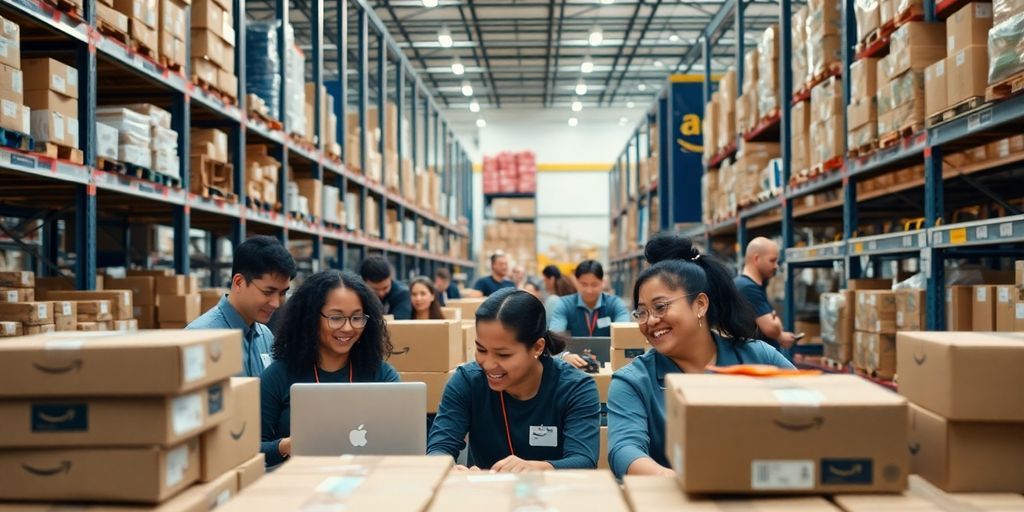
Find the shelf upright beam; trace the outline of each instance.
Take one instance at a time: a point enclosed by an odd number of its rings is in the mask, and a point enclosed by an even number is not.
[[[339,35],[339,40],[335,41],[339,88],[339,97],[335,100],[336,130],[336,138],[339,142],[341,149],[343,168],[347,170],[349,164],[355,163],[351,160],[352,155],[347,154],[348,144],[347,138],[348,128],[348,71],[349,67],[348,56],[348,0],[334,0],[336,4],[336,29],[335,33]],[[338,241],[337,245],[335,265],[339,269],[345,269],[348,245],[345,241]],[[348,189],[347,171],[334,177],[335,186],[339,189],[340,200],[344,203]],[[347,226],[342,226],[343,230]]]
[[[737,84],[744,84],[745,44],[745,0],[736,0],[735,5],[734,27],[736,56],[735,57],[735,64],[737,80]],[[784,32],[781,34],[788,34]]]
[[[712,93],[712,73],[711,69],[712,63],[712,53],[713,49],[711,43],[710,36],[705,32],[702,38],[702,58],[704,69],[703,96],[703,104],[705,105],[711,101]],[[785,37],[780,39],[786,39]]]
[[[782,247],[780,252],[784,261],[784,284],[783,325],[784,329],[792,329],[795,322],[794,273],[796,269],[792,264],[785,260],[785,250],[793,246],[793,211],[792,202],[786,199],[791,173],[791,113],[793,82],[791,62],[792,48],[792,7],[791,0],[779,0],[780,6],[780,59],[779,63],[781,112],[780,127],[780,150],[784,190],[781,204],[782,208]]]
[[[657,113],[656,120],[659,156],[658,161],[658,193],[660,210],[658,222],[659,231],[667,231],[673,226],[674,198],[671,192],[674,188],[674,180],[672,175],[669,171],[670,154],[674,153],[675,149],[673,140],[669,133],[674,133],[675,129],[672,125],[671,114],[668,109],[668,94],[662,94],[657,101]]]
[[[230,236],[234,247],[246,240],[246,207],[247,197],[245,184],[246,170],[246,123],[241,120],[232,124],[229,130],[229,143],[231,154],[233,181],[233,190],[238,199],[238,203],[242,206],[239,217],[231,220],[231,231]],[[243,115],[247,112],[245,86],[247,82],[246,61],[246,21],[245,0],[232,0],[232,8],[234,13],[235,41],[235,67],[241,90],[238,93],[238,106]],[[220,276],[216,269],[216,261],[212,271],[211,286],[218,287],[221,283]],[[191,53],[191,40],[185,42],[187,51]],[[191,65],[188,61],[189,71]]]
[[[280,102],[279,107],[279,116],[282,123],[285,140],[294,127],[291,126],[287,115],[288,98],[289,90],[287,86],[287,73],[290,49],[287,44],[287,36],[289,24],[289,0],[275,0],[275,11],[276,19],[281,23],[278,41],[279,67],[280,80],[279,91]],[[280,164],[278,180],[278,200],[281,205],[282,216],[287,219],[289,211],[287,188],[289,174],[288,149],[286,144],[282,142],[274,153]],[[279,233],[278,237],[287,248],[288,242],[288,230],[285,226]]]
[[[921,251],[921,266],[926,278],[926,325],[928,330],[944,330],[945,325],[944,254],[944,249],[927,247]],[[936,227],[943,219],[944,207],[942,148],[926,146],[924,150],[925,170],[925,228]]]
[[[185,205],[173,206],[173,229],[174,269],[176,274],[187,276],[190,272],[190,208],[187,201]],[[187,94],[174,92],[171,105],[172,121],[172,128],[178,133],[178,148],[190,148],[190,111],[189,98]],[[189,169],[190,159],[187,151],[181,150],[179,154],[179,164],[181,183],[184,190],[190,190],[190,174]]]
[[[387,34],[383,31],[378,33],[377,78],[377,125],[381,134],[378,141],[378,153],[380,157],[381,167],[380,183],[387,189],[387,163],[384,157],[388,138],[392,135],[387,133],[386,119],[387,115],[387,67],[389,51],[386,38]],[[388,205],[387,195],[382,193],[377,211],[378,217],[379,236],[381,240],[387,240],[386,214]],[[387,257],[388,251],[384,250],[384,256]]]
[[[368,79],[369,66],[368,53],[369,38],[367,13],[363,8],[359,7],[357,27],[358,51],[357,74],[358,78],[357,97],[360,128],[359,135],[359,157],[360,169],[365,175],[367,168],[367,142],[368,138],[367,129]],[[367,200],[367,187],[363,186],[360,190],[360,200],[357,211],[359,219],[357,223],[358,229],[364,232],[366,227],[365,218],[365,207]],[[365,247],[359,247],[360,259],[365,255]]]
[[[857,30],[855,12],[855,0],[844,0],[842,13],[843,39],[842,57],[843,65],[843,105],[848,105],[853,95],[850,70],[855,58],[854,48],[857,42],[856,37]],[[852,238],[857,229],[858,221],[856,178],[849,176],[850,162],[847,158],[842,170],[843,176],[842,188],[843,200],[843,240],[848,240]],[[843,258],[844,266],[844,271],[840,278],[844,286],[847,280],[859,278],[861,274],[860,261],[859,257],[847,255]],[[843,133],[848,133],[848,121],[846,116],[842,116]]]
[[[323,129],[326,124],[323,118],[323,106],[327,99],[323,97],[324,41],[324,0],[310,0],[310,20],[312,60],[312,76],[314,100],[313,109],[313,137],[315,144],[321,155],[326,148],[324,141],[327,135]],[[312,238],[312,269],[315,273],[324,267],[323,235],[318,232]],[[312,163],[312,178],[324,184],[323,159],[318,159]],[[311,213],[323,221],[323,210]]]
[[[97,213],[96,188],[93,183],[75,186],[75,270],[76,288],[86,290],[95,289],[96,283],[97,245]],[[97,92],[97,66],[95,46],[80,44],[75,49],[76,67],[79,71],[79,119],[90,120],[95,119]],[[93,124],[89,122],[80,123],[79,144],[83,149],[84,164],[91,167],[95,166],[96,156],[96,136]],[[95,20],[96,0],[85,0],[83,7],[85,19],[91,28],[96,26]]]

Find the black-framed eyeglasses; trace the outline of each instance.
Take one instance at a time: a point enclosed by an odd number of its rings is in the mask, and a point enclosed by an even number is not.
[[[655,303],[649,308],[638,308],[631,312],[632,318],[639,323],[646,323],[652,315],[656,318],[660,318],[663,317],[670,305],[678,300],[694,296],[699,294],[694,293],[685,295]]]
[[[363,314],[358,314],[350,316],[338,315],[326,315],[321,312],[320,315],[326,319],[331,329],[340,329],[344,327],[345,323],[350,323],[353,328],[357,329],[365,327],[370,319],[370,316]]]

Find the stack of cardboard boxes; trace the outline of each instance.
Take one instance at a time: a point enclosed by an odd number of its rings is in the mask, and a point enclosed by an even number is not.
[[[738,93],[737,76],[734,68],[730,67],[719,82],[719,91],[716,124],[717,135],[715,139],[719,147],[716,153],[736,142],[738,131],[736,121],[736,108]]]
[[[878,137],[877,108],[875,93],[878,89],[877,75],[878,59],[870,58],[866,58],[855,61],[850,67],[851,92],[850,103],[847,107],[847,147],[851,151],[866,147],[870,148]]]
[[[246,149],[246,196],[252,199],[274,207],[278,204],[278,187],[281,164],[278,160],[269,155],[267,145],[259,144],[247,144]]]
[[[820,297],[820,325],[824,357],[836,366],[845,366],[853,360],[855,351],[856,323],[858,305],[857,292],[868,290],[888,290],[891,286],[891,280],[883,279],[853,279],[847,281],[847,288],[835,293],[823,293]],[[860,359],[866,359],[863,354]]]
[[[151,154],[151,170],[162,175],[177,179],[181,179],[180,170],[180,162],[177,131],[171,129],[172,117],[168,111],[148,104],[125,105],[125,107],[145,116],[147,120],[147,126],[150,132],[150,144],[148,148]]]
[[[233,99],[238,98],[238,82],[235,72],[235,49],[236,39],[233,8],[231,0],[195,0],[191,10],[191,54],[193,79],[197,79],[200,84],[210,87]]]
[[[128,271],[125,278],[106,277],[104,285],[117,289],[130,290],[132,294],[133,314],[139,329],[157,329],[156,314],[156,278],[167,275],[162,271]]]
[[[440,189],[440,176],[436,171],[434,167],[429,167],[414,176],[416,193],[416,203],[422,208],[426,209],[430,212],[437,213],[441,211],[441,206],[443,202]]]
[[[791,173],[798,176],[803,175],[811,169],[811,146],[810,142],[811,106],[809,101],[801,101],[793,104],[791,111],[792,126],[791,131]]]
[[[1010,369],[1024,362],[1024,335],[997,333],[934,332],[914,332],[898,334],[900,391],[912,403],[909,439],[912,471],[946,492],[1024,492],[1024,474],[1019,463],[1024,454],[1024,396],[1019,392],[1024,386],[1021,374]]]
[[[113,0],[113,8],[127,17],[129,24],[128,36],[132,48],[154,59],[158,58],[159,40],[159,30],[158,20],[160,12],[158,0]],[[106,4],[110,5],[109,0]]]
[[[613,371],[620,369],[631,363],[633,359],[643,354],[647,349],[647,343],[645,338],[641,332],[637,323],[629,322],[623,323],[612,323],[610,328],[611,330],[611,366]]]
[[[138,330],[138,323],[133,316],[132,290],[111,289],[107,290],[82,291],[66,290],[53,290],[42,292],[46,300],[77,301],[77,331],[103,331],[107,330],[122,331],[133,331]]]
[[[939,58],[926,68],[926,94],[927,112],[929,116],[968,101],[980,101],[984,98],[989,79],[989,49],[987,45],[988,35],[993,26],[993,4],[986,2],[975,2],[966,5],[947,18],[945,24],[946,44],[944,58]]]
[[[810,121],[808,137],[810,148],[810,159],[809,164],[811,169],[817,168],[845,155],[845,140],[843,128],[843,119],[844,113],[842,77],[832,77],[815,86],[811,91],[810,112]]]
[[[841,30],[842,26],[840,13],[843,3],[835,0],[810,0],[807,4],[807,16],[804,21],[805,35],[804,47],[807,53],[807,75],[805,80],[801,80],[794,75],[794,84],[806,84],[817,78],[824,76],[841,66],[842,58]]]
[[[537,166],[535,153],[531,151],[513,152],[506,151],[494,156],[485,156],[483,162],[483,186],[485,194],[510,193],[532,193],[536,191],[536,178]]]
[[[946,287],[946,329],[952,331],[997,332],[1024,332],[1024,265],[1024,261],[1017,261],[1016,266],[1016,278],[1000,272],[987,272],[982,275],[982,281],[988,284],[974,285],[954,285]]]
[[[24,95],[25,105],[31,109],[31,135],[39,142],[46,142],[69,148],[79,148],[78,99],[78,72],[75,68],[51,58],[24,59],[22,63],[25,91]]]
[[[896,294],[890,290],[865,290],[856,292],[855,328],[853,362],[854,367],[871,376],[883,379],[891,379],[895,376],[896,366]]]
[[[188,35],[187,28],[186,4],[190,3],[179,0],[160,0],[160,12],[158,41],[159,45],[159,54],[162,64],[168,68],[183,71],[187,60],[185,40]]]
[[[190,137],[190,170],[191,174],[190,185],[192,192],[206,197],[211,189],[219,191],[222,197],[234,192],[233,166],[229,162],[227,133],[221,130],[209,128],[210,129],[192,129]]]
[[[197,278],[194,276],[172,275],[155,278],[157,319],[160,329],[181,329],[201,314],[201,300]]]
[[[306,123],[307,139],[313,142],[329,155],[337,158],[341,157],[341,148],[337,140],[337,118],[334,107],[334,96],[328,93],[325,87],[321,88],[320,141],[313,141],[314,128],[315,94],[315,84],[307,82],[305,86],[306,116]]]
[[[720,144],[717,136],[720,113],[718,108],[720,95],[718,91],[712,93],[711,100],[705,104],[702,129],[703,139],[703,152],[702,156],[705,163],[710,162],[717,155]],[[630,181],[624,178],[620,183],[621,188],[619,196],[623,202],[627,201],[629,196],[628,189]]]
[[[988,78],[989,83],[994,84],[1016,75],[1024,70],[1024,63],[1018,58],[1020,45],[1024,39],[1024,34],[1019,29],[1020,24],[1024,21],[1024,3],[1017,0],[995,0],[992,4],[992,27],[988,34],[989,67]]]
[[[63,334],[41,335],[0,347],[4,381],[0,393],[0,415],[10,427],[0,449],[0,492],[5,499],[38,502],[161,504],[175,510],[208,510],[236,494],[242,474],[248,482],[262,473],[262,458],[258,453],[258,429],[244,428],[246,422],[259,424],[258,379],[228,379],[241,368],[241,334],[222,330],[112,335],[86,338]],[[52,356],[55,345],[75,350],[63,350],[79,363],[75,372],[47,372],[42,378],[36,361],[45,360],[56,368],[68,363]],[[50,510],[42,505],[23,504],[24,510]],[[213,439],[213,429],[225,426],[225,434]],[[235,441],[229,432],[233,429],[243,433]],[[41,478],[61,474],[60,479]],[[247,411],[239,422],[239,411]]]
[[[501,251],[509,257],[510,265],[522,265],[527,268],[534,266],[537,258],[537,237],[536,224],[505,221],[495,221],[485,226],[483,250],[480,255],[482,269],[489,269],[489,260],[491,255]]]
[[[757,116],[759,120],[773,116],[777,113],[780,103],[778,71],[778,66],[780,58],[779,49],[779,40],[781,36],[778,25],[773,25],[765,30],[758,43],[757,66]]]
[[[808,66],[807,33],[806,26],[808,15],[808,6],[804,5],[795,10],[791,18],[791,26],[792,30],[791,41],[791,70],[794,91],[800,89],[808,80],[809,71]]]
[[[7,49],[7,53],[0,53],[0,108],[0,128],[29,135],[31,131],[31,112],[29,107],[25,106],[25,85],[24,74],[21,69],[20,26],[0,16],[0,45]],[[77,86],[74,91],[77,95]]]
[[[322,183],[319,179],[307,178],[293,178],[288,181],[286,188],[288,209],[293,213],[320,218],[324,216],[323,212],[322,203],[324,195]]]
[[[52,332],[56,330],[53,303],[41,301],[36,302],[35,281],[34,273],[27,271],[5,271],[0,273],[0,320],[3,324],[0,328],[3,337],[8,337],[45,332]]]
[[[743,65],[743,82],[741,86],[741,94],[738,99],[736,109],[737,129],[741,135],[751,131],[759,122],[758,108],[758,79],[759,49],[755,47],[745,54]]]
[[[399,373],[403,382],[424,382],[427,387],[427,413],[436,413],[445,387],[451,375],[452,370],[464,362],[466,352],[461,320],[446,320],[421,321],[401,320],[388,321],[388,326],[394,350],[388,361]]]
[[[946,28],[942,23],[909,22],[897,29],[891,36],[889,55],[879,60],[876,79],[878,88],[877,99],[878,134],[881,138],[894,133],[898,135],[909,129],[916,131],[924,127],[925,113],[924,69],[945,55],[946,39]]]
[[[328,224],[342,226],[346,225],[346,217],[345,206],[341,200],[341,192],[339,188],[331,185],[322,185],[323,191],[322,197],[323,199],[323,210],[322,214],[324,222]]]
[[[737,204],[745,205],[755,201],[764,190],[762,176],[773,160],[780,157],[780,147],[779,143],[749,142],[741,139],[737,153],[737,159],[734,165],[725,168],[720,172],[731,172],[735,174],[734,183]]]
[[[109,158],[128,164],[146,169],[150,169],[153,165],[151,120],[147,115],[123,106],[97,107],[97,153]],[[111,128],[117,132],[116,142],[107,128]],[[109,156],[116,152],[116,157]]]

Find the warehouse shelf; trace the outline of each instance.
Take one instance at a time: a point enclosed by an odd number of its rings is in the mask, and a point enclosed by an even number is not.
[[[82,42],[88,41],[93,31],[84,20],[71,16],[48,3],[38,0],[7,0],[6,4],[12,7],[24,15],[31,17],[33,21]]]
[[[803,184],[787,187],[786,194],[787,200],[792,200],[800,197],[840,186],[847,180],[848,174],[845,168],[813,178]]]
[[[877,151],[867,156],[847,160],[848,177],[866,177],[873,174],[879,174],[885,171],[906,167],[914,163],[919,163],[923,161],[922,156],[927,145],[928,133],[922,132],[901,140],[897,145]]]
[[[930,241],[932,247],[940,248],[1017,243],[1024,242],[1024,215],[1012,216],[954,224],[936,227],[930,230]]]
[[[928,246],[928,234],[926,229],[917,229],[915,230],[852,238],[848,242],[850,254],[856,256],[869,256],[886,255],[898,253],[918,253]]]
[[[775,141],[779,140],[781,115],[777,113],[762,120],[753,128],[743,135],[744,140],[751,142]]]
[[[721,166],[726,159],[735,158],[737,151],[737,146],[735,142],[732,142],[725,147],[722,151],[714,156],[707,164],[707,168],[716,168]]]
[[[1024,120],[1024,95],[1016,95],[1006,100],[986,105],[976,110],[929,129],[929,144],[933,147],[940,147],[944,149],[965,148],[1019,134],[1021,127],[1013,125]]]
[[[847,247],[845,242],[840,241],[838,242],[827,243],[810,246],[796,247],[786,249],[786,260],[792,263],[804,263],[840,260],[846,256],[846,251]]]

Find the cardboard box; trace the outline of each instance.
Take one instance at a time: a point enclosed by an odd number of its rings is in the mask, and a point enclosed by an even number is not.
[[[538,473],[481,475],[467,472],[451,472],[436,494],[429,512],[468,512],[486,509],[493,510],[511,510],[526,508],[522,503],[542,502],[548,510],[598,510],[610,512],[627,512],[629,509],[611,472],[606,470],[561,470]]]
[[[988,84],[988,50],[986,45],[972,46],[959,50],[954,54],[950,54],[946,64],[949,70],[947,74],[947,91],[949,104],[954,105],[969,98],[979,96],[984,97],[986,88]]]
[[[147,27],[154,30],[158,28],[158,16],[160,12],[158,5],[158,0],[114,0],[114,8],[129,17],[139,21]]]
[[[0,16],[0,33],[0,63],[17,69],[21,69],[21,64],[20,25]]]
[[[237,497],[219,508],[219,512],[248,512],[254,510],[299,510],[318,500],[323,500],[327,495],[323,491],[327,485],[341,494],[334,494],[353,510],[371,509],[385,511],[407,512],[424,511],[431,501],[437,488],[453,464],[451,457],[420,456],[372,457],[347,455],[339,457],[293,457],[278,469],[262,478]],[[396,492],[396,482],[401,482],[400,492]]]
[[[30,302],[34,301],[34,289],[30,288],[14,288],[0,287],[0,302]]]
[[[950,105],[948,91],[948,86],[946,74],[946,59],[940,59],[925,69],[925,112],[929,117],[944,110]]]
[[[648,345],[645,337],[641,332],[637,323],[633,322],[624,322],[620,323],[613,323],[610,325],[611,339],[611,347],[614,349],[639,349],[642,351],[646,350]]]
[[[688,495],[680,489],[674,478],[665,476],[627,476],[623,479],[625,496],[633,512],[667,512],[671,511],[692,512],[725,512],[729,511],[776,512],[838,512],[824,497],[773,497],[750,498],[695,496]]]
[[[96,17],[98,21],[102,21],[108,24],[113,28],[122,33],[129,33],[129,19],[127,15],[118,11],[111,6],[104,5],[103,3],[96,3]]]
[[[223,32],[225,20],[227,20],[230,27],[233,21],[228,16],[226,11],[210,0],[197,0],[192,7],[191,13],[192,29],[205,29],[215,34],[223,39],[225,43],[234,44],[234,40],[228,40]]]
[[[201,437],[201,468],[200,481],[209,481],[219,475],[245,463],[259,453],[260,445],[260,386],[258,378],[233,377],[229,384],[232,400],[227,407],[225,420],[214,428],[203,433]]]
[[[77,328],[77,312],[78,310],[76,301],[56,301],[52,302],[55,331],[75,331]]]
[[[228,68],[227,61],[227,57],[232,55],[223,39],[215,32],[210,30],[193,28],[191,31],[192,42],[192,53],[191,55],[193,59],[202,58],[210,61],[222,69]]]
[[[112,307],[109,300],[89,300],[87,301],[80,300],[74,301],[76,305],[76,315],[80,321],[108,321],[112,319]]]
[[[388,361],[398,372],[447,372],[461,364],[465,351],[462,335],[462,322],[447,320],[433,320],[425,321],[397,320],[387,322],[394,350]]]
[[[974,291],[971,306],[971,312],[972,316],[971,327],[973,331],[986,332],[995,331],[995,316],[996,296],[995,287],[990,285],[979,285],[973,287]]]
[[[234,73],[223,70],[218,70],[217,75],[217,84],[220,91],[233,98],[237,98],[238,90],[238,78]]]
[[[132,292],[132,306],[155,305],[156,285],[153,277],[139,276],[141,277],[111,278],[107,278],[106,285],[112,289],[129,290]]]
[[[160,0],[161,13],[160,16],[159,29],[162,33],[166,33],[176,39],[181,40],[185,40],[188,35],[186,28],[186,17],[185,6],[177,0]],[[192,24],[195,25],[197,18],[197,10],[199,2],[197,2],[196,6],[192,6],[191,13]]]
[[[898,372],[900,376],[900,393],[913,402],[954,421],[1024,421],[1024,395],[1018,391],[1024,388],[1024,375],[1011,369],[1024,362],[1024,334],[1014,333],[914,332],[900,333],[897,337]]]
[[[184,41],[175,37],[166,31],[159,31],[159,54],[171,62],[182,65],[186,62],[187,54]]]
[[[199,474],[199,440],[194,438],[184,443],[170,448],[147,447],[137,448],[42,448],[0,452],[0,495],[10,500],[130,502],[154,504],[167,499],[195,482]]]
[[[1024,459],[1024,423],[958,422],[949,421],[941,416],[917,405],[911,404],[909,443],[912,471],[947,492],[1024,492],[1024,472],[1019,470],[1019,461]]]
[[[125,320],[132,319],[133,310],[132,293],[130,290],[122,290],[111,289],[107,290],[85,291],[74,291],[54,290],[48,291],[44,294],[44,298],[48,300],[110,300],[111,312],[114,320]]]
[[[228,163],[228,138],[226,132],[216,129],[193,129],[190,134],[191,138],[190,143],[193,148],[205,145],[208,143],[212,144],[213,149],[213,153],[208,155],[212,158],[223,163]],[[192,155],[196,154],[193,150]]]
[[[0,302],[0,320],[9,321],[16,321],[26,326],[53,324],[53,311],[51,302],[20,302],[16,303],[6,302]]]
[[[857,304],[855,318],[855,328],[859,331],[878,333],[894,333],[896,329],[896,300],[894,292],[886,290],[865,290],[856,292]]]
[[[200,308],[201,304],[201,297],[197,294],[192,294],[188,295],[157,295],[157,319],[161,324],[165,322],[178,322],[187,323],[197,318],[202,312]]]
[[[946,328],[951,331],[971,331],[973,318],[972,309],[974,290],[971,286],[966,286],[954,285],[946,288]]]
[[[925,314],[925,291],[918,289],[899,289],[895,291],[896,309],[896,327],[898,331],[907,331],[924,330],[926,325]]]
[[[948,55],[953,55],[962,50],[972,46],[986,46],[988,42],[988,34],[993,25],[993,13],[992,4],[987,2],[974,2],[964,6],[946,19],[947,49]]]
[[[0,92],[13,103],[21,104],[24,103],[24,76],[21,70],[5,65],[0,64]]]
[[[12,340],[0,345],[0,397],[150,396],[179,394],[199,389],[239,373],[242,369],[241,334],[236,330],[188,330],[184,331],[143,331],[132,333],[111,333],[107,335],[83,337],[75,333],[57,333]]]
[[[167,276],[154,277],[155,291],[155,295],[185,295],[188,293],[186,279],[186,275],[173,275]]]
[[[20,322],[8,321],[0,321],[0,338],[4,338],[22,336],[23,332],[22,324]]]
[[[906,487],[909,463],[904,436],[892,434],[907,431],[907,400],[857,376],[843,375],[761,378],[719,375],[673,374],[666,376],[666,454],[683,489],[691,493],[813,494],[863,492],[898,492]]]
[[[139,329],[137,320],[133,319],[128,320],[116,320],[112,321],[111,329],[115,331],[128,332],[132,331],[136,331]]]
[[[447,372],[400,372],[401,382],[422,382],[426,384],[427,388],[427,413],[436,413],[442,397],[445,388],[451,376],[451,371]]]
[[[133,314],[137,322],[140,329],[153,329],[157,328],[156,309],[156,305],[146,305],[142,306],[133,306]]]
[[[471,362],[475,361],[476,347],[476,337],[475,320],[469,320],[467,321],[462,321],[462,330],[465,354],[465,362]]]
[[[24,74],[25,91],[36,90],[49,90],[73,99],[78,99],[78,70],[52,58],[31,58],[23,60],[21,69]],[[43,110],[47,107],[37,107]],[[78,112],[74,112],[75,118]]]
[[[103,330],[98,322],[91,322],[93,321],[85,322],[78,320],[76,327],[77,332],[94,332]]]
[[[495,199],[491,205],[494,217],[501,218],[532,218],[536,216],[536,199]]]
[[[851,290],[843,290],[838,293],[832,293],[822,294],[820,299],[823,342],[823,356],[841,364],[847,364],[852,360],[854,340],[854,321],[856,305],[855,292]],[[827,327],[831,325],[831,334]],[[829,322],[834,318],[834,322]]]
[[[909,490],[900,494],[872,495],[846,495],[832,497],[843,512],[909,511],[954,511],[984,510],[993,512],[1018,510],[1024,507],[1024,497],[1018,494],[1000,493],[945,493],[917,475],[911,475],[908,480]]]
[[[878,58],[865,58],[853,62],[850,69],[851,83],[851,97],[861,99],[868,99],[873,97],[878,88],[877,72]]]
[[[870,124],[875,124],[877,121],[877,110],[874,98],[867,98],[853,102],[847,106],[847,112],[848,128],[855,129]]]
[[[255,483],[265,475],[265,455],[259,452],[257,455],[235,468],[239,490],[241,491],[246,489]]]
[[[309,213],[317,217],[322,217],[322,198],[323,194],[322,187],[322,180],[301,178],[294,180],[298,188],[299,195],[307,198],[309,206]]]
[[[200,289],[199,293],[201,297],[201,308],[203,312],[210,310],[218,304],[222,297],[226,296],[229,290],[225,288],[206,288]]]
[[[626,366],[632,362],[634,358],[638,357],[644,353],[646,349],[611,349],[611,359],[612,371],[617,370]]]
[[[0,441],[1,447],[87,447],[170,446],[189,439],[227,419],[234,399],[226,380],[184,395],[155,397],[58,399],[21,399],[0,401],[0,420],[11,427]]]
[[[1014,306],[1017,290],[1015,286],[1011,285],[1000,285],[995,287],[996,291],[995,322],[995,330],[1002,332],[1012,332],[1015,330],[1014,321],[1015,313]]]
[[[894,334],[882,334],[856,331],[854,339],[854,350],[853,363],[855,368],[862,370],[874,377],[882,379],[893,379],[896,374],[896,343]]]
[[[138,44],[155,52],[159,46],[159,31],[136,18],[129,16],[129,36]]]
[[[29,325],[23,325],[23,334],[27,336],[32,335],[50,333],[56,332],[55,324],[51,324]]]

